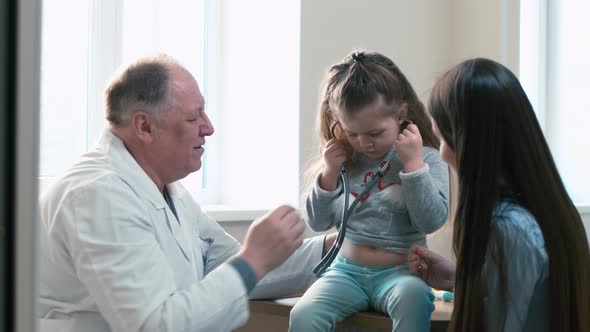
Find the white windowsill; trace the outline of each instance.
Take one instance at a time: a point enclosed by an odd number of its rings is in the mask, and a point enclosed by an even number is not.
[[[250,222],[268,212],[270,210],[265,208],[253,209],[224,205],[204,205],[203,210],[217,222]],[[579,204],[581,205],[576,205],[579,212],[583,217],[590,214],[590,204]]]
[[[205,212],[211,217],[218,222],[249,222],[263,215],[269,211],[269,209],[251,209],[240,207],[231,206],[225,205],[206,205],[202,207]]]

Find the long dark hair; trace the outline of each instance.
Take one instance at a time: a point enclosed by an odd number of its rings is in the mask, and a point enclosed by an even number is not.
[[[488,246],[492,215],[500,200],[512,200],[526,208],[535,218],[542,232],[549,260],[550,327],[552,331],[590,331],[590,252],[582,220],[566,191],[531,105],[516,76],[508,69],[495,61],[479,58],[463,62],[448,71],[435,85],[431,94],[429,109],[442,137],[457,157],[459,190],[459,198],[454,225],[453,246],[457,259],[457,267],[454,310],[449,331],[485,331],[485,311],[482,300],[486,292],[486,280],[482,273],[483,262]],[[500,299],[506,301],[507,294],[504,255],[500,252],[493,255],[500,270]],[[507,307],[500,305],[499,311]]]

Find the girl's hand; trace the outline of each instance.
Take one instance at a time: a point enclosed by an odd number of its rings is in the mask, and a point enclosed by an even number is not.
[[[410,268],[410,272],[424,280],[429,285],[434,288],[442,290],[452,291],[455,285],[455,281],[456,267],[454,263],[449,260],[426,248],[414,244],[410,249],[410,253],[408,257]]]
[[[398,134],[398,136],[394,142],[394,146],[399,154],[400,158],[404,164],[404,172],[409,173],[424,167],[424,162],[422,152],[423,144],[419,129],[415,124],[409,124],[406,128]]]
[[[343,144],[338,139],[331,139],[326,144],[323,151],[324,168],[321,175],[319,184],[322,189],[330,191],[336,188],[341,168],[346,159],[346,151]]]

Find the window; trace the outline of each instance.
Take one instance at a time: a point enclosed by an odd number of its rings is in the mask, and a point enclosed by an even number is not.
[[[44,189],[83,153],[93,148],[106,124],[103,107],[103,90],[112,75],[123,65],[143,55],[166,53],[176,58],[194,74],[206,99],[206,108],[217,133],[207,140],[203,169],[181,180],[201,204],[263,210],[278,203],[298,204],[298,172],[299,42],[299,1],[278,2],[269,0],[240,1],[236,0],[89,0],[69,2],[45,0],[43,5],[40,174],[40,192]],[[68,20],[63,19],[63,12],[68,12]]]
[[[585,135],[587,125],[590,121],[590,101],[587,97],[589,86],[587,82],[590,75],[590,44],[582,36],[590,34],[590,22],[587,18],[587,14],[590,10],[590,3],[582,1],[522,0],[521,5],[521,30],[520,77],[540,120],[554,157],[570,196],[577,205],[588,205],[590,201],[590,175],[587,170],[590,159],[590,138]]]
[[[197,77],[203,77],[204,57],[204,1],[127,0],[123,2],[116,0],[93,0],[66,2],[55,0],[45,0],[43,8],[41,131],[40,164],[40,187],[41,191],[83,153],[93,147],[106,125],[103,106],[103,90],[110,78],[121,65],[129,62],[140,56],[164,52],[172,55],[182,63]],[[195,174],[185,180],[192,187],[200,188],[200,180]],[[64,11],[70,12],[71,19],[63,20]]]
[[[41,89],[40,162],[40,191],[42,191],[53,178],[58,175],[81,154],[86,151],[88,143],[87,130],[87,90],[86,85],[88,73],[88,65],[89,3],[85,1],[79,1],[69,2],[67,8],[56,5],[61,2],[46,0],[43,7],[42,32]],[[63,13],[66,10],[71,13],[71,19],[63,20]]]

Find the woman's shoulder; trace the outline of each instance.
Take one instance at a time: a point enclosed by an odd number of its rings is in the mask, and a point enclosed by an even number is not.
[[[544,240],[541,230],[534,216],[523,206],[513,202],[503,201],[498,204],[494,212],[491,227],[491,235],[500,239],[506,244],[510,246],[527,246],[545,256],[546,254]]]
[[[493,216],[495,223],[502,225],[509,225],[517,227],[521,226],[525,228],[538,226],[536,220],[529,210],[523,206],[515,202],[507,200],[502,200],[496,207],[493,212]]]

